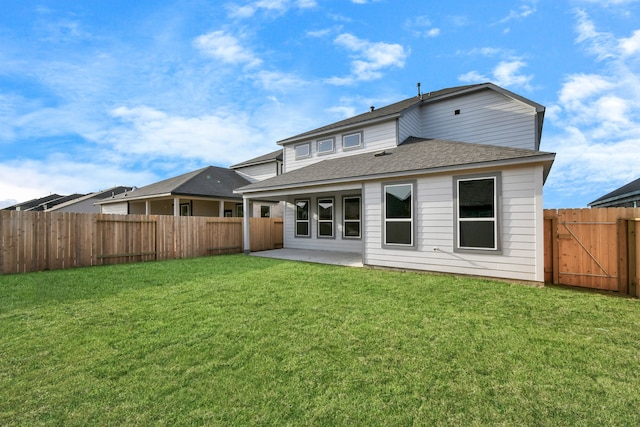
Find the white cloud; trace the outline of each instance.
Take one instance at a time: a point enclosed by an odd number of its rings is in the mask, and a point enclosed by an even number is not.
[[[512,20],[517,20],[525,18],[531,15],[536,12],[536,1],[527,1],[518,8],[517,10],[511,9],[508,15],[504,18],[499,21],[501,23],[506,23]]]
[[[254,67],[260,65],[262,61],[249,49],[244,47],[236,37],[220,30],[198,36],[194,41],[194,45],[205,54],[229,64],[246,64],[250,67]]]
[[[404,25],[405,29],[415,36],[418,37],[424,37],[426,38],[439,36],[440,32],[440,28],[434,26],[429,18],[425,16],[419,16],[414,18],[407,20]]]
[[[227,8],[230,17],[242,19],[251,17],[260,11],[280,15],[285,13],[292,8],[303,9],[313,8],[317,6],[317,0],[258,0],[242,6],[234,4],[228,5]]]
[[[382,77],[384,69],[391,68],[402,68],[408,55],[403,46],[396,44],[392,44],[381,42],[372,42],[362,39],[347,33],[338,36],[334,41],[337,45],[352,51],[351,74],[345,77],[334,77],[326,80],[327,83],[335,85],[345,85],[352,84],[359,81],[368,81],[378,79]]]
[[[308,86],[310,83],[292,74],[275,71],[261,71],[256,74],[253,77],[263,89],[273,92],[277,91],[281,92]]]
[[[67,155],[58,154],[41,160],[17,160],[5,163],[0,163],[0,174],[3,178],[0,182],[0,194],[20,195],[20,200],[8,199],[4,202],[13,201],[5,206],[41,197],[54,193],[65,195],[75,193],[88,193],[120,185],[131,185],[142,186],[154,181],[158,178],[151,172],[145,171],[135,172],[110,163],[86,162],[79,161]]]
[[[131,108],[122,106],[113,110],[112,115],[122,123],[105,138],[118,152],[150,158],[169,158],[196,159],[206,162],[218,164],[234,163],[241,160],[246,152],[252,150],[248,141],[255,141],[257,132],[252,126],[247,113],[220,110],[212,114],[195,117],[176,116],[145,106]]]
[[[598,31],[597,27],[584,11],[579,11],[577,15],[576,42],[584,46],[603,67],[601,72],[577,73],[567,76],[558,94],[557,104],[550,106],[545,124],[547,136],[543,139],[544,149],[557,152],[556,160],[547,184],[562,197],[582,197],[585,205],[614,188],[640,177],[640,74],[633,56],[637,51],[639,34],[637,30],[629,37],[617,37],[611,33]]]
[[[624,56],[631,56],[640,53],[640,30],[636,30],[631,37],[627,38],[621,38],[619,41],[619,48],[621,52]]]
[[[526,75],[521,73],[520,70],[528,65],[521,60],[516,59],[511,61],[502,61],[495,66],[490,77],[482,74],[475,70],[463,74],[458,77],[459,81],[470,83],[477,83],[491,81],[497,85],[511,88],[515,87],[522,88],[526,90],[531,90],[531,81],[534,75]]]

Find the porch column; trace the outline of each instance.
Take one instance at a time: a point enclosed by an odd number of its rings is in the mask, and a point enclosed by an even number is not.
[[[145,215],[150,215],[150,202],[151,201],[147,200],[145,202]]]
[[[243,239],[244,253],[249,255],[250,251],[250,221],[251,213],[250,208],[251,204],[248,198],[243,197]]]
[[[219,205],[219,217],[224,217],[224,201],[222,200],[220,200],[218,201]]]
[[[174,198],[173,208],[173,215],[176,216],[180,216],[180,199],[178,198]]]

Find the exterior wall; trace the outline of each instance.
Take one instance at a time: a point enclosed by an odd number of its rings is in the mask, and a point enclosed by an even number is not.
[[[422,108],[422,125],[421,138],[445,139],[457,141],[530,149],[536,150],[536,110],[532,107],[491,90],[458,97],[427,105]],[[460,111],[459,115],[454,114],[456,110]]]
[[[392,120],[383,123],[379,123],[368,127],[358,128],[349,131],[323,135],[322,137],[310,139],[295,143],[287,144],[284,148],[284,172],[290,171],[331,158],[360,154],[367,152],[374,152],[395,147],[397,144],[397,138],[396,121]],[[346,134],[356,133],[362,131],[363,133],[362,141],[363,147],[355,149],[342,150],[342,136]],[[334,137],[334,152],[329,154],[317,154],[317,141]],[[311,156],[307,158],[299,159],[295,159],[295,146],[306,142],[310,142]]]
[[[382,182],[377,182],[365,184],[363,198],[366,202],[364,213],[364,249],[363,262],[369,265],[491,277],[540,282],[544,282],[543,245],[542,166],[502,170],[502,189],[499,221],[501,229],[502,247],[501,254],[471,253],[454,252],[454,211],[453,190],[453,175],[440,175],[418,178],[415,191],[416,226],[416,249],[394,249],[382,248]]]
[[[360,195],[360,191],[347,191],[341,192],[305,195],[297,195],[294,199],[310,199],[310,237],[295,237],[295,208],[292,200],[286,203],[284,215],[284,247],[295,249],[330,250],[330,251],[362,253],[362,239],[345,238],[342,236],[343,230],[343,223],[342,205],[344,196],[353,196]],[[326,197],[334,197],[334,238],[317,238],[317,232],[318,223],[317,204],[317,199]],[[361,216],[361,233],[363,232],[364,224],[363,218]]]
[[[129,202],[129,214],[142,214],[142,215],[146,214],[146,205],[144,201],[140,201],[136,202]]]
[[[398,142],[400,143],[404,142],[407,138],[411,136],[418,137],[422,134],[421,127],[421,116],[422,114],[420,108],[413,108],[406,112],[399,118],[399,135]]]
[[[190,201],[182,201],[182,199],[180,203],[191,202],[191,212],[192,216],[196,216],[219,217],[219,202],[217,201],[196,200]]]
[[[272,162],[239,168],[234,170],[253,183],[254,182],[260,181],[276,176],[278,173],[279,164],[275,161]]]
[[[105,204],[101,205],[101,213],[108,214],[128,214],[128,203],[126,202],[123,202],[119,203]]]

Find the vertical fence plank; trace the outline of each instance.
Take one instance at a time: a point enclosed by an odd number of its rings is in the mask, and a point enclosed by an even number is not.
[[[157,215],[128,215],[39,212],[0,211],[0,274],[69,268],[94,265],[123,263],[161,259],[170,259],[243,252],[243,237],[242,218],[206,217],[180,217]],[[277,218],[265,219],[257,218],[255,236],[257,249],[271,249],[282,245],[282,220]]]

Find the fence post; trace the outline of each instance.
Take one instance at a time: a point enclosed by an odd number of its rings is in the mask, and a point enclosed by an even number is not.
[[[638,276],[638,267],[640,255],[639,246],[639,237],[636,230],[639,219],[631,219],[627,221],[628,226],[627,229],[628,251],[628,294],[635,297],[640,296],[638,293],[638,285],[640,280]]]

